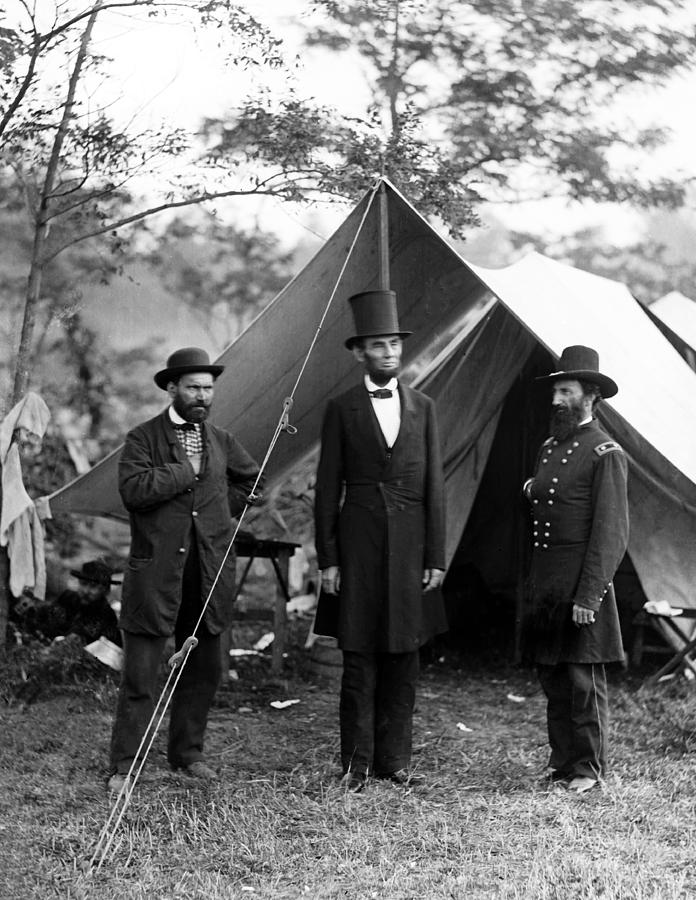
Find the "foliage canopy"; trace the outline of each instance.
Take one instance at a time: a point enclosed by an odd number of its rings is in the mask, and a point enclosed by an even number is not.
[[[364,190],[374,176],[385,172],[424,212],[439,215],[455,236],[475,221],[479,202],[535,199],[562,194],[571,199],[677,206],[684,201],[684,183],[676,177],[641,178],[636,164],[667,140],[666,130],[615,122],[614,101],[622,95],[634,97],[694,67],[696,60],[696,17],[681,0],[436,0],[316,0],[323,17],[307,34],[306,45],[334,54],[360,54],[373,102],[363,118],[332,118],[328,110],[309,109],[295,98],[282,104],[253,103],[232,123],[219,123],[218,157],[246,152],[251,161],[279,159],[288,125],[297,137],[289,149],[297,166],[303,166],[327,190],[350,194]]]

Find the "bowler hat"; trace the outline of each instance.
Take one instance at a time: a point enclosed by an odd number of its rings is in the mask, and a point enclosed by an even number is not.
[[[345,346],[350,350],[356,341],[363,338],[385,335],[397,335],[402,338],[407,337],[413,333],[409,331],[402,331],[399,326],[396,299],[396,293],[391,290],[375,290],[355,294],[349,298],[352,310],[356,333],[345,341]]]
[[[80,570],[71,570],[71,575],[75,576],[78,580],[108,586],[121,583],[112,579],[113,572],[110,566],[101,560],[93,560],[85,562]]]
[[[207,352],[197,347],[186,347],[173,352],[169,357],[165,368],[155,374],[154,381],[161,389],[166,390],[168,383],[182,375],[190,373],[207,372],[211,374],[216,378],[224,370],[224,366],[218,365],[211,365]]]
[[[535,380],[552,382],[564,379],[570,379],[590,382],[598,386],[603,398],[613,397],[618,391],[618,386],[611,378],[599,372],[599,357],[597,351],[591,348],[580,345],[574,345],[565,348],[560,357],[557,370]]]

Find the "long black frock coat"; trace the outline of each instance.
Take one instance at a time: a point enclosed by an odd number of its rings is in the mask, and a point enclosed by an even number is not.
[[[565,442],[550,438],[543,444],[529,493],[532,507],[533,549],[529,588],[528,648],[537,663],[552,665],[563,662],[594,663],[621,661],[624,657],[617,609],[612,580],[628,545],[627,461],[623,450],[593,419]],[[573,603],[594,610],[595,622],[577,627],[572,621]]]
[[[233,534],[233,516],[242,510],[259,470],[255,462],[232,435],[208,422],[204,424],[204,450],[200,473],[196,475],[178,439],[167,410],[137,427],[128,434],[119,462],[119,491],[126,509],[130,512],[131,546],[123,583],[120,627],[129,632],[154,635],[173,634],[181,602],[182,580],[185,560],[193,539],[197,542],[200,567],[201,602],[205,600],[214,582]],[[212,635],[222,632],[230,623],[235,582],[235,556],[232,550],[226,559],[203,621]]]
[[[424,568],[445,568],[444,489],[440,448],[433,401],[422,393],[400,385],[401,421],[398,436],[392,448],[388,449],[367,391],[361,383],[328,403],[323,423],[321,451],[316,480],[315,517],[318,568],[341,567],[340,596],[321,594],[315,625],[317,633],[337,637],[341,649],[360,652],[411,652],[447,627],[441,591],[422,592],[422,580]]]

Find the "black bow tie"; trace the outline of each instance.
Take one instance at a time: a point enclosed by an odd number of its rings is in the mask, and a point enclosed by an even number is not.
[[[393,391],[388,389],[378,389],[374,391],[368,391],[369,395],[374,398],[379,399],[387,399],[392,397]]]
[[[174,423],[174,428],[178,431],[196,431],[196,425],[192,423],[185,422],[183,423]]]

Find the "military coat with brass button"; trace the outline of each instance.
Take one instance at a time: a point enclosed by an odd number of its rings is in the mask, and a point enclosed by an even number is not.
[[[362,383],[329,402],[323,422],[321,451],[316,480],[315,512],[316,542],[319,569],[340,566],[341,579],[339,595],[321,594],[315,625],[316,632],[337,637],[342,650],[357,651],[411,652],[447,627],[441,591],[422,592],[423,569],[445,567],[444,490],[440,448],[433,401],[423,394],[399,384],[401,412],[399,433],[393,447],[388,449],[367,391]]]
[[[200,472],[196,475],[178,439],[167,410],[135,428],[127,436],[119,463],[119,492],[131,519],[131,548],[123,583],[120,627],[129,632],[153,635],[173,634],[180,604],[184,563],[193,539],[197,542],[200,564],[201,601],[208,596],[233,535],[233,517],[242,510],[259,470],[257,465],[237,440],[224,430],[208,423],[202,425],[204,447]],[[212,635],[222,632],[230,623],[235,582],[235,554],[231,551],[224,564],[203,621]]]
[[[527,644],[536,662],[551,665],[561,662],[597,663],[623,660],[624,656],[612,579],[626,550],[628,541],[627,466],[624,451],[593,419],[567,440],[548,439],[541,448],[534,476],[524,491],[531,503],[533,549],[529,585],[529,602],[526,633]],[[594,611],[593,624],[578,626],[572,622],[573,603]]]

